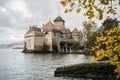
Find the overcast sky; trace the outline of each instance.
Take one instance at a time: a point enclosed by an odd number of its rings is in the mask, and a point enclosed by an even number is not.
[[[60,7],[60,14],[62,18],[66,21],[66,27],[69,28],[71,29],[69,30],[73,30],[73,28],[77,27],[79,30],[83,28],[82,26],[82,22],[87,20],[87,18],[83,16],[83,14],[82,13],[78,14],[74,12],[73,13],[69,13],[65,14],[64,13],[63,7],[59,4],[60,0],[0,0],[0,44],[4,44],[16,42],[23,42],[24,40],[24,35],[29,28],[30,25],[38,25],[38,27],[42,27],[42,25],[47,23],[47,22],[51,20],[51,21],[55,19],[58,15],[59,9]]]

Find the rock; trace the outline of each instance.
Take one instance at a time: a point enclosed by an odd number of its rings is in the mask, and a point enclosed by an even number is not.
[[[60,67],[55,70],[54,76],[57,77],[68,77],[83,78],[92,78],[97,79],[95,78],[100,79],[105,80],[103,79],[107,80],[109,79],[109,80],[113,79],[111,80],[117,80],[116,77],[116,73],[115,75],[114,70],[116,67],[107,63],[80,63],[82,64],[78,64],[69,66]]]

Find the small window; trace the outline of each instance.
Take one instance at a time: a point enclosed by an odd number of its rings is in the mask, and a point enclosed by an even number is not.
[[[56,33],[54,33],[54,36],[56,36]]]
[[[48,41],[48,39],[45,40]]]

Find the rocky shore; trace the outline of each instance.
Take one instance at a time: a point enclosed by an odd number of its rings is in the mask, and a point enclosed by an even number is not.
[[[107,63],[80,63],[82,64],[78,64],[69,66],[60,67],[55,70],[54,76],[57,77],[67,77],[82,78],[86,78],[98,80],[117,80],[116,77],[116,73],[115,75],[114,70],[116,67]]]

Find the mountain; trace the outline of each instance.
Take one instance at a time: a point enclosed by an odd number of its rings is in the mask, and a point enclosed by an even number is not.
[[[23,49],[24,47],[24,43],[20,42],[21,43],[14,43],[4,44],[0,44],[0,48],[8,48],[19,49]]]

